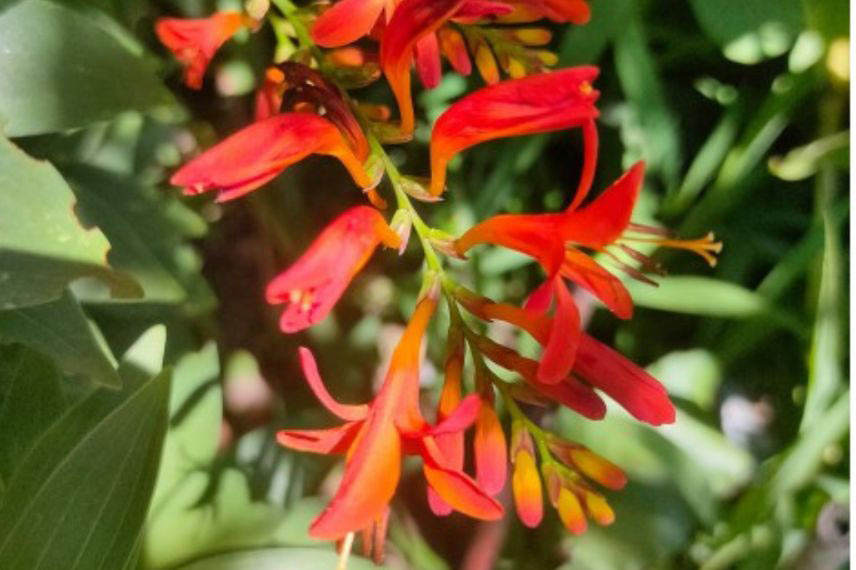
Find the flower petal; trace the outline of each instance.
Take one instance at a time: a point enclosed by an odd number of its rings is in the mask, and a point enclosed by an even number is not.
[[[429,434],[433,436],[462,432],[472,425],[480,415],[480,410],[482,407],[482,402],[478,395],[474,394],[470,394],[461,401],[451,414],[444,418],[428,431]]]
[[[280,430],[276,437],[279,444],[292,450],[323,454],[331,454],[346,453],[355,439],[362,424],[358,422],[350,422],[336,428],[313,430]]]
[[[396,8],[383,36],[381,44],[381,62],[384,73],[396,99],[401,116],[401,131],[405,134],[413,133],[415,125],[415,118],[411,96],[410,68],[416,43],[425,36],[434,32],[448,20],[466,0],[403,0]]]
[[[623,407],[638,420],[655,425],[672,423],[675,419],[675,410],[664,387],[654,378],[642,369],[614,350],[587,335],[582,334],[574,370],[587,382],[604,392]]]
[[[363,420],[367,417],[369,409],[368,405],[351,405],[341,404],[332,397],[326,389],[320,376],[315,359],[311,351],[305,347],[299,347],[299,355],[302,369],[309,385],[318,400],[331,412],[340,418],[347,421],[358,421]]]
[[[327,507],[313,522],[310,528],[310,535],[318,539],[335,540],[365,527],[382,515],[393,495],[400,476],[401,448],[399,435],[393,422],[394,407],[386,405],[372,412],[360,431],[354,452],[346,466],[342,481],[335,495]]]
[[[370,187],[374,184],[336,127],[328,121],[316,115],[308,113],[284,113],[254,123],[232,135],[183,166],[170,179],[171,184],[186,188],[187,193],[194,194],[215,189],[221,189],[221,200],[234,199],[263,185],[289,166],[314,153],[325,154],[339,158],[360,187]]]
[[[552,279],[557,303],[556,315],[553,320],[551,330],[538,369],[537,377],[540,382],[551,384],[555,384],[567,377],[573,366],[581,332],[580,327],[580,317],[576,304],[570,294],[561,276],[557,276]]]
[[[430,89],[435,88],[440,82],[442,73],[439,46],[436,33],[432,33],[423,37],[417,42],[415,47],[417,72],[424,87]]]
[[[470,75],[472,71],[472,64],[467,47],[460,32],[449,27],[442,27],[437,32],[440,47],[441,51],[456,72],[466,76]]]
[[[320,14],[312,28],[311,33],[313,41],[320,46],[329,48],[342,46],[354,42],[369,33],[377,21],[386,3],[386,0],[341,0]]]
[[[474,518],[482,520],[496,520],[502,517],[503,509],[501,505],[482,490],[475,481],[461,471],[448,466],[432,438],[427,437],[422,440],[423,468],[426,478],[431,486],[446,503],[456,510]]]
[[[598,74],[596,67],[576,67],[507,81],[483,88],[455,102],[440,117],[434,125],[431,141],[431,192],[435,195],[442,193],[445,184],[446,166],[449,160],[460,151],[488,140],[547,132],[584,125],[595,119],[599,114],[594,105],[599,93],[590,86]]]
[[[599,249],[612,243],[621,236],[629,224],[634,206],[641,190],[645,167],[644,162],[638,162],[588,205],[567,215],[561,225],[561,231],[564,241],[576,243],[594,249]]]
[[[633,313],[633,304],[631,296],[621,281],[600,265],[592,258],[576,249],[568,248],[565,252],[565,260],[561,268],[562,275],[578,284],[590,292],[603,302],[618,318],[629,319]]]
[[[560,518],[564,525],[572,534],[577,535],[584,533],[587,527],[586,520],[582,508],[578,499],[574,493],[565,487],[559,491],[558,506],[558,510]]]

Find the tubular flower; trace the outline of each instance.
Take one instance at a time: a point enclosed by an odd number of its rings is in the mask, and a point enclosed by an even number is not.
[[[509,22],[529,22],[545,18],[560,23],[570,23],[578,25],[586,24],[590,20],[591,12],[586,0],[507,0],[514,10],[504,21]]]
[[[565,284],[565,278],[577,284],[602,301],[609,310],[622,319],[631,318],[633,310],[632,299],[621,281],[579,248],[605,252],[624,271],[633,277],[651,283],[642,273],[620,260],[611,248],[643,264],[643,269],[659,270],[658,266],[649,258],[631,247],[629,243],[644,243],[690,250],[700,255],[713,266],[721,246],[711,235],[695,240],[676,240],[663,235],[659,229],[631,224],[630,218],[643,181],[644,165],[640,161],[586,207],[576,209],[574,201],[566,212],[529,215],[499,215],[482,222],[469,230],[454,243],[455,249],[461,256],[476,244],[492,243],[516,250],[536,259],[548,275],[545,283],[534,292],[526,306],[532,311],[545,312],[556,298],[556,317],[545,339],[545,352],[538,371],[539,381],[550,383],[561,381],[573,367],[580,336],[579,315]]]
[[[155,31],[159,39],[185,67],[184,81],[187,86],[194,89],[201,89],[205,71],[216,51],[238,31],[246,22],[245,18],[240,12],[216,12],[211,17],[195,19],[161,18],[155,24]]]
[[[446,504],[459,511],[478,519],[495,520],[502,516],[502,507],[465,474],[451,465],[438,446],[436,436],[464,431],[475,421],[479,408],[478,396],[465,397],[449,416],[432,426],[423,419],[419,410],[419,349],[424,332],[436,306],[434,295],[429,294],[418,305],[394,352],[382,387],[371,405],[356,406],[340,404],[334,400],[324,388],[310,352],[304,348],[300,350],[301,361],[310,386],[324,405],[347,423],[337,428],[322,430],[285,430],[278,433],[278,443],[293,449],[326,454],[343,452],[346,456],[345,471],[339,488],[328,506],[310,526],[310,535],[323,539],[338,539],[350,532],[373,526],[384,518],[399,479],[402,453],[420,454],[423,460],[423,469],[429,485]]]
[[[512,488],[516,511],[521,522],[529,528],[537,527],[540,523],[543,516],[542,484],[538,472],[535,457],[535,448],[530,434],[518,421],[512,427],[512,442],[510,451],[513,463]]]
[[[415,118],[411,94],[410,67],[414,58],[414,50],[421,39],[438,30],[467,0],[403,0],[396,9],[386,28],[381,43],[381,65],[398,104],[401,120],[400,131],[405,135],[411,135],[415,126]]]
[[[575,127],[583,127],[585,145],[583,175],[577,195],[584,196],[593,177],[597,147],[597,133],[593,123],[599,114],[594,104],[600,94],[590,85],[600,72],[594,67],[578,67],[547,73],[543,73],[506,81],[483,88],[457,101],[446,110],[435,123],[431,139],[431,193],[436,196],[442,193],[445,183],[446,167],[450,159],[463,150],[489,140],[508,137],[540,133]]]
[[[390,18],[395,7],[395,0],[341,0],[323,12],[315,22],[311,30],[311,35],[314,42],[320,46],[330,48],[343,46],[356,41],[370,32],[377,22],[382,12],[386,9],[387,18]]]
[[[402,239],[391,229],[378,211],[368,206],[357,206],[343,213],[326,227],[305,252],[292,266],[272,280],[267,287],[266,296],[270,304],[288,303],[280,321],[280,329],[287,333],[297,332],[317,323],[326,317],[356,274],[360,271],[380,243],[392,248],[398,248]]]
[[[341,161],[357,184],[364,189],[372,189],[374,182],[337,128],[327,120],[312,113],[282,113],[252,124],[230,136],[192,160],[176,172],[170,179],[171,184],[185,188],[185,193],[193,195],[212,190],[220,190],[217,201],[221,202],[234,199],[260,187],[277,176],[287,167],[298,162],[311,154],[323,154],[336,157]]]

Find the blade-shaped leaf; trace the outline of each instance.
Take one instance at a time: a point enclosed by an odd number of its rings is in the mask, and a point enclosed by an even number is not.
[[[98,390],[74,406],[41,437],[17,470],[9,484],[0,512],[0,568],[91,570],[125,568],[134,555],[154,484],[166,425],[171,373],[167,369],[152,378],[147,369],[163,356],[164,327],[154,327],[129,351],[132,358],[125,361],[121,368],[124,384],[122,391]]]
[[[146,61],[130,51],[112,35],[85,16],[63,5],[45,0],[25,0],[0,13],[0,116],[6,122],[5,131],[8,136],[21,136],[53,132],[84,126],[94,122],[108,119],[125,110],[146,110],[171,102],[171,97]]]
[[[91,325],[73,295],[67,292],[60,299],[48,303],[0,312],[0,341],[22,343],[52,357],[63,372],[73,375],[78,373],[85,376],[98,385],[118,387],[121,383],[112,354]]]
[[[106,263],[106,257],[110,244],[98,228],[84,229],[74,212],[75,198],[67,184],[49,163],[34,160],[6,139],[0,136],[0,213],[0,282],[0,308],[7,309],[38,304],[59,298],[68,283],[80,277],[93,276],[105,281],[109,284],[114,295],[125,297],[138,296],[140,291],[136,283],[127,276],[111,269]]]
[[[15,468],[40,434],[63,413],[66,404],[62,391],[60,375],[48,358],[23,346],[0,346],[0,478],[8,481]]]

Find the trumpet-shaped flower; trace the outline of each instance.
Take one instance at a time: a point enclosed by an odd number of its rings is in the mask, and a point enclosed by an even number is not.
[[[351,532],[375,525],[385,514],[400,477],[400,466],[402,453],[419,454],[423,460],[423,470],[429,485],[446,504],[467,515],[484,520],[495,520],[502,516],[502,506],[483,491],[471,478],[449,463],[436,442],[437,436],[464,431],[476,420],[480,406],[478,395],[465,397],[449,416],[432,426],[422,418],[419,408],[419,347],[427,325],[436,307],[435,293],[427,296],[419,303],[393,354],[383,385],[371,405],[340,405],[323,387],[314,360],[308,350],[301,348],[301,361],[310,386],[324,405],[347,423],[339,427],[326,430],[285,430],[278,433],[278,442],[288,448],[319,453],[346,453],[346,465],[341,484],[331,502],[310,527],[310,534],[319,539],[338,539]]]
[[[353,278],[362,269],[380,242],[391,248],[399,248],[401,239],[387,224],[382,215],[376,210],[368,206],[357,206],[345,212],[327,226],[306,251],[292,266],[271,281],[266,290],[267,301],[273,304],[288,303],[280,321],[280,328],[287,333],[297,332],[315,324],[327,316]]]
[[[195,19],[161,18],[155,24],[155,31],[159,39],[185,67],[184,80],[187,86],[194,89],[201,89],[205,71],[216,51],[246,23],[244,17],[240,12],[216,12],[211,17]]]
[[[311,30],[311,36],[315,43],[323,47],[340,47],[353,42],[368,34],[375,25],[386,7],[387,18],[391,17],[395,4],[394,0],[340,0],[321,14],[315,22]]]
[[[192,160],[176,172],[170,179],[172,185],[184,187],[186,194],[197,194],[211,190],[219,190],[218,202],[234,199],[262,186],[277,176],[286,168],[312,154],[323,154],[336,157],[341,161],[357,184],[364,189],[373,188],[374,182],[340,132],[330,121],[311,113],[282,113],[252,124],[230,136]]]
[[[445,183],[447,163],[459,152],[475,145],[494,139],[547,132],[574,127],[583,127],[585,145],[583,175],[577,195],[582,199],[593,177],[597,146],[597,135],[594,122],[598,115],[595,103],[599,94],[590,83],[599,75],[596,67],[577,67],[505,81],[483,88],[455,102],[436,120],[431,139],[431,193],[436,196],[442,193]]]
[[[650,282],[642,273],[621,261],[609,248],[615,248],[649,268],[655,268],[657,264],[627,244],[638,242],[692,250],[712,264],[716,263],[714,254],[722,248],[710,235],[698,240],[681,241],[664,237],[659,229],[630,224],[631,214],[642,184],[645,165],[639,162],[594,201],[582,208],[575,208],[574,203],[566,212],[530,215],[498,215],[474,226],[455,242],[455,248],[461,256],[478,243],[491,243],[519,251],[536,259],[548,275],[546,282],[534,292],[526,307],[537,312],[545,312],[556,299],[556,317],[545,340],[545,351],[538,370],[538,380],[548,383],[560,382],[572,369],[580,341],[579,314],[565,284],[566,279],[578,284],[598,298],[619,318],[629,319],[633,311],[632,299],[620,280],[579,248],[602,251],[610,255],[620,268],[632,276]]]

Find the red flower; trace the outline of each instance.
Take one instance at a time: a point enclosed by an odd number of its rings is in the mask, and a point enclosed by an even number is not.
[[[411,93],[410,67],[414,58],[414,51],[418,41],[439,29],[467,0],[403,0],[396,9],[386,28],[381,43],[381,65],[398,104],[401,117],[401,132],[406,135],[412,134],[415,126],[415,119]]]
[[[597,148],[597,134],[593,123],[599,112],[594,106],[599,94],[590,84],[599,75],[596,67],[577,67],[506,81],[485,87],[457,101],[445,111],[435,123],[431,140],[431,193],[438,196],[444,190],[447,163],[455,155],[465,149],[483,142],[495,139],[546,132],[580,126],[584,128],[585,141],[584,170],[578,193],[579,201],[584,196],[593,177]]]
[[[654,262],[628,245],[635,241],[692,250],[712,264],[716,263],[714,253],[721,249],[721,244],[714,242],[711,234],[699,240],[679,241],[658,235],[646,238],[643,234],[660,233],[658,229],[630,224],[630,218],[643,181],[644,165],[640,161],[596,199],[584,208],[576,209],[577,197],[566,212],[529,215],[499,215],[482,222],[469,230],[455,242],[456,251],[462,255],[476,244],[489,242],[519,251],[536,259],[547,273],[547,280],[530,298],[526,307],[540,313],[548,310],[554,296],[557,302],[556,318],[545,343],[546,348],[538,372],[538,380],[552,384],[560,381],[571,371],[580,337],[579,318],[576,307],[567,290],[564,279],[569,279],[595,295],[620,319],[630,318],[633,311],[632,299],[620,280],[578,248],[607,252],[620,267],[634,277],[650,282],[642,273],[619,260],[609,248],[614,246],[633,260],[642,262],[646,269],[658,269]]]
[[[292,266],[272,280],[267,288],[266,295],[268,302],[273,304],[288,303],[280,321],[280,328],[287,333],[297,332],[315,324],[325,318],[354,277],[362,268],[380,243],[397,249],[402,240],[387,224],[379,211],[367,206],[357,206],[343,213],[326,227],[305,252]]]
[[[482,491],[472,479],[455,467],[451,466],[437,445],[436,437],[445,434],[461,432],[473,423],[479,410],[478,396],[466,397],[447,418],[432,427],[423,419],[419,410],[419,350],[422,337],[436,306],[436,301],[431,294],[419,303],[394,353],[383,384],[374,401],[368,406],[339,405],[324,389],[309,350],[301,349],[302,364],[311,388],[327,408],[347,422],[340,427],[326,430],[285,430],[278,433],[278,442],[288,448],[319,453],[346,453],[345,473],[338,490],[328,506],[311,525],[310,534],[316,538],[339,539],[349,532],[375,526],[382,522],[399,479],[402,453],[419,454],[423,460],[423,470],[429,485],[443,501],[458,511],[479,519],[494,520],[502,516],[502,506]]]
[[[315,43],[323,47],[340,47],[353,42],[368,34],[376,24],[385,7],[387,11],[387,18],[391,17],[394,7],[394,0],[341,0],[323,12],[312,27],[311,34]]]
[[[321,117],[310,113],[283,113],[254,123],[232,135],[183,166],[169,179],[172,185],[185,187],[186,194],[196,194],[211,190],[219,190],[218,201],[227,201],[241,196],[260,187],[277,176],[286,168],[311,154],[323,154],[337,157],[347,169],[356,183],[364,189],[370,189],[375,183],[365,171],[361,163],[340,132],[333,124]]]
[[[527,22],[546,18],[561,23],[570,23],[580,25],[587,23],[590,18],[590,8],[586,0],[507,0],[516,10],[505,20],[517,22]]]
[[[207,67],[217,50],[245,24],[244,16],[238,12],[218,12],[207,18],[192,19],[161,18],[156,22],[155,30],[159,39],[185,67],[184,80],[187,86],[194,89],[201,89],[204,74]]]

